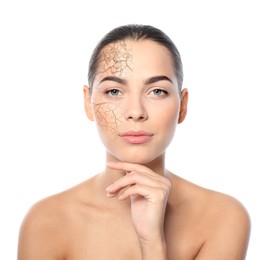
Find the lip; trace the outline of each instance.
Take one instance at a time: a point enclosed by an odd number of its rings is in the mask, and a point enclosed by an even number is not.
[[[119,135],[122,139],[128,143],[135,144],[140,144],[145,143],[151,140],[153,135],[153,133],[147,132],[143,130],[136,131],[130,130],[132,131],[123,132],[125,133],[120,133]]]

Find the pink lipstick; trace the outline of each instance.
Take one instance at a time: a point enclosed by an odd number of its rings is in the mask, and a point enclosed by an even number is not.
[[[141,130],[137,131],[129,131],[119,134],[120,137],[122,137],[122,139],[128,143],[135,144],[142,144],[147,142],[151,140],[153,135],[154,134]]]

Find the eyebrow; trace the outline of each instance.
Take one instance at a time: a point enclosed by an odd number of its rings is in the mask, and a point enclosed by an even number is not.
[[[156,76],[148,78],[145,82],[146,85],[155,83],[159,81],[170,81],[168,82],[173,83],[171,79],[169,77],[165,76]],[[107,76],[100,81],[98,85],[104,82],[105,81],[113,81],[122,85],[127,85],[127,80],[114,76]]]
[[[153,77],[152,77],[146,80],[145,83],[145,84],[149,84],[156,83],[156,82],[165,80],[171,82],[169,83],[173,83],[171,79],[169,77],[165,76],[155,76]]]
[[[104,78],[98,83],[100,84],[104,82],[105,81],[113,81],[123,85],[127,85],[127,81],[124,79],[114,76],[108,76]]]

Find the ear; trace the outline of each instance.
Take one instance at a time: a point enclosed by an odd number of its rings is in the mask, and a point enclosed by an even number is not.
[[[93,111],[91,101],[91,97],[90,88],[88,86],[84,85],[83,89],[84,99],[84,106],[87,117],[92,121],[94,121]]]
[[[188,97],[188,91],[186,88],[182,90],[181,95],[180,114],[179,112],[178,124],[182,123],[184,120],[187,114]]]

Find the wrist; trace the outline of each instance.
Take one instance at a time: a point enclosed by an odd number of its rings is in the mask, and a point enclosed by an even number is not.
[[[141,251],[142,255],[142,259],[145,260],[150,259],[148,260],[157,259],[161,260],[165,260],[169,259],[167,257],[166,244],[164,239],[162,238],[157,238],[159,239],[149,240],[145,240],[141,239],[139,240],[140,244]]]

